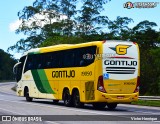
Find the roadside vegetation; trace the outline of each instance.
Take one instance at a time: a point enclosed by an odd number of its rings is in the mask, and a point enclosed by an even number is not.
[[[7,82],[15,80],[14,79],[14,75],[13,74],[12,69],[14,65],[17,61],[12,57],[13,56],[0,49],[0,83],[3,82]]]
[[[138,100],[137,102],[133,102],[130,104],[137,105],[150,106],[160,107],[160,102],[157,100]]]

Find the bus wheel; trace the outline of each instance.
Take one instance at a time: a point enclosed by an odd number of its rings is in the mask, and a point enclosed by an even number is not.
[[[103,103],[94,103],[92,104],[95,109],[104,109],[105,108],[107,104],[102,102]]]
[[[55,104],[58,104],[59,100],[53,100],[54,105]]]
[[[68,89],[65,89],[63,93],[63,97],[64,105],[68,107],[71,106],[72,102],[71,100],[71,96]]]
[[[80,97],[78,89],[77,91],[76,89],[73,93],[73,103],[74,107],[75,107],[79,108],[84,106],[84,104],[80,102]]]
[[[34,99],[29,96],[29,91],[27,87],[25,90],[25,93],[26,101],[30,102]]]
[[[117,107],[117,103],[107,103],[107,106],[109,110],[113,110]]]

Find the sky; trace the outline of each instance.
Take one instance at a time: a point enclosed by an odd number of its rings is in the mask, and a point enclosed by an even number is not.
[[[0,4],[0,49],[2,49],[7,52],[8,47],[9,47],[15,44],[19,39],[27,37],[22,34],[15,34],[15,30],[18,26],[18,18],[17,13],[21,10],[26,6],[32,5],[32,3],[36,0],[2,0]],[[133,27],[142,21],[147,20],[157,23],[158,26],[155,29],[158,31],[160,28],[160,0],[129,0],[129,1],[133,3],[136,2],[159,2],[155,8],[153,8],[147,9],[149,8],[142,9],[144,8],[139,9],[137,8],[127,9],[123,7],[124,3],[128,2],[128,0],[112,0],[111,1],[107,3],[104,7],[105,9],[102,13],[102,15],[108,16],[110,20],[115,20],[117,16],[126,17],[132,18],[134,21],[133,23],[129,24],[129,27]],[[18,59],[21,55],[23,53],[18,53],[16,51],[10,52],[10,53],[14,55],[14,57]]]

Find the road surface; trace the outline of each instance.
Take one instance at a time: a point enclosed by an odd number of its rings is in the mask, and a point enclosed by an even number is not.
[[[17,97],[14,91],[10,89],[16,84],[13,82],[9,82],[7,83],[0,83],[0,124],[11,123],[15,124],[22,123],[29,124],[33,123],[54,124],[72,124],[76,123],[81,124],[95,124],[99,123],[106,124],[106,120],[108,124],[138,124],[136,123],[144,124],[142,123],[148,124],[153,123],[155,124],[160,123],[160,108],[158,107],[150,107],[134,105],[122,104],[118,104],[117,108],[116,109],[111,111],[106,108],[102,110],[94,110],[91,105],[87,105],[83,108],[66,107],[63,105],[63,101],[60,101],[57,105],[53,104],[52,100],[38,99],[34,99],[33,102],[27,102],[24,97]],[[143,119],[148,120],[150,121],[139,121]],[[10,122],[6,119],[10,119],[13,121],[11,122]],[[153,121],[150,120],[155,120]],[[34,121],[39,121],[37,122]]]

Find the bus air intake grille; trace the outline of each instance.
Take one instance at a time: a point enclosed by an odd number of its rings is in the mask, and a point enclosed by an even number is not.
[[[107,73],[114,74],[134,74],[136,69],[134,68],[136,67],[106,67],[106,69]]]

